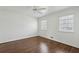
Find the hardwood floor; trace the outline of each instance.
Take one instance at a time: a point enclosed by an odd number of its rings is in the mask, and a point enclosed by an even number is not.
[[[79,53],[79,48],[77,48],[67,45],[61,43],[51,40],[41,37],[40,37],[36,36],[38,37],[33,37],[26,39],[18,40],[4,43],[0,44],[0,53],[46,53],[44,52],[49,53]]]

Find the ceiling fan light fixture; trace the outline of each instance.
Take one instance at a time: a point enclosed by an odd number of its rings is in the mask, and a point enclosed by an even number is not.
[[[33,9],[33,13],[35,17],[39,17],[45,15],[47,13],[48,7],[46,6],[34,6]]]

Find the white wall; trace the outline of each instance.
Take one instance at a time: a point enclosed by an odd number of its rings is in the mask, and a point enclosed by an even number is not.
[[[28,37],[34,36],[37,35],[37,20],[35,18],[26,15],[25,13],[22,13],[22,12],[18,12],[19,10],[18,9],[14,10],[12,9],[13,10],[9,9],[10,7],[8,7],[8,10],[7,7],[6,8],[5,7],[3,8],[3,7],[0,7],[0,43],[3,43],[3,42],[13,41],[13,40],[22,39],[22,38],[27,38]],[[26,12],[29,12],[26,10]],[[12,8],[12,7],[11,7]],[[17,7],[16,7],[17,8]],[[21,11],[22,11],[22,10]],[[24,12],[24,11],[23,12]]]
[[[72,46],[77,47],[79,48],[79,7],[73,7],[66,9],[53,13],[51,13],[51,14],[41,18],[39,18],[39,34],[40,36],[44,36],[50,38],[51,37],[51,36],[55,38],[56,39],[52,39],[52,38],[50,39],[54,40],[67,44]],[[59,16],[70,15],[70,14],[74,14],[75,15],[74,22],[74,32],[72,33],[59,32],[58,29],[59,24],[58,23],[58,18]],[[44,19],[48,21],[48,30],[46,31],[41,31],[40,28],[40,20],[43,20]]]

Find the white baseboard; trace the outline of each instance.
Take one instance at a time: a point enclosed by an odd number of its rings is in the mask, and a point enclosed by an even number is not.
[[[26,38],[34,37],[38,35],[27,35],[29,36],[24,36],[12,39],[8,39],[1,41],[0,42],[0,43],[4,43],[12,41],[18,40]]]
[[[58,40],[54,38],[49,37],[51,36],[44,35],[40,35],[39,36],[52,40],[62,43],[68,45],[78,48],[79,48],[79,47],[73,44],[73,45],[69,43]],[[39,35],[29,35],[28,36],[24,36],[17,38],[11,39],[0,41],[0,43],[4,43],[12,41],[18,40],[22,39],[27,38],[38,36]]]
[[[74,45],[71,44],[66,42],[60,41],[54,38],[52,38],[49,36],[43,35],[39,35],[42,37],[52,40],[65,44],[71,46],[78,48],[79,48],[78,46]]]

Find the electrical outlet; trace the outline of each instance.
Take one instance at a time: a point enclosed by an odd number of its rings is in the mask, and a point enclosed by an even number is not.
[[[53,38],[55,37],[50,37]]]

